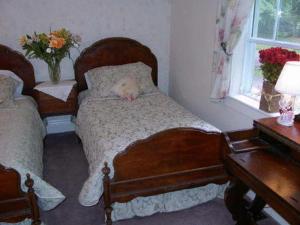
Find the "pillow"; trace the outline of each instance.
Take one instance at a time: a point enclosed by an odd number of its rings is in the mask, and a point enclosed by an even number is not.
[[[136,79],[134,76],[126,76],[118,81],[112,88],[112,92],[118,96],[129,101],[131,101],[135,100],[138,96],[140,92]]]
[[[151,68],[140,61],[136,63],[113,66],[108,66],[100,67],[90,70],[85,74],[88,79],[87,83],[91,86],[91,95],[99,97],[110,97],[116,95],[112,91],[112,87],[121,79],[130,75],[131,76],[135,77],[141,94],[145,94],[154,92],[157,90],[152,80],[151,75]]]
[[[6,70],[0,70],[0,75],[7,76],[5,77],[10,77],[17,81],[18,82],[16,87],[15,89],[14,96],[15,98],[18,97],[22,96],[22,93],[24,84],[23,80],[14,73],[12,71]]]
[[[90,73],[87,72],[85,73],[84,74],[84,75],[88,89],[91,89],[92,87],[91,82],[88,75]]]
[[[6,108],[14,105],[14,95],[15,89],[17,85],[17,81],[10,77],[4,76],[5,75],[0,75],[0,108]]]

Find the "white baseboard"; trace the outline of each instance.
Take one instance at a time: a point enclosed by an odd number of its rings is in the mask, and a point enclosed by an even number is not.
[[[75,130],[75,126],[73,122],[72,121],[72,116],[66,115],[68,116],[62,116],[48,117],[44,119],[44,123],[46,127],[47,131],[47,134],[61,133],[66,132],[74,131]]]

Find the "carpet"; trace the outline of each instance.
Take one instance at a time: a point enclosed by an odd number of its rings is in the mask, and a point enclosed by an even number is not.
[[[84,207],[79,204],[78,197],[81,187],[88,176],[88,164],[81,146],[78,142],[75,133],[66,133],[62,134],[48,135],[45,140],[44,163],[44,176],[45,180],[61,191],[66,196],[66,200],[55,209],[47,212],[41,212],[42,220],[48,225],[99,225],[104,224],[104,219],[103,202],[101,201],[96,206],[90,207]],[[231,225],[235,224],[225,206],[223,200],[219,199],[214,200],[186,210],[169,213],[159,213],[148,217],[138,218],[116,222],[114,225],[201,225]],[[277,225],[270,218],[260,222],[261,225]]]

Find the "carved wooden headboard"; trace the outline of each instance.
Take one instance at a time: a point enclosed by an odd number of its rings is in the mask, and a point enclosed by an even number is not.
[[[31,93],[32,89],[34,88],[35,84],[34,70],[32,65],[25,57],[25,56],[18,52],[13,50],[10,48],[6,46],[0,44],[0,70],[9,70],[13,72],[21,78],[24,82],[23,94],[27,94]]]
[[[140,61],[146,64],[152,68],[152,78],[155,85],[157,85],[157,60],[155,56],[149,48],[136,41],[132,39],[119,37],[114,37],[97,41],[89,47],[82,51],[80,55],[77,59],[74,66],[75,76],[78,86],[79,91],[87,90],[87,85],[85,79],[84,73],[94,68],[103,66],[118,65],[133,63]]]

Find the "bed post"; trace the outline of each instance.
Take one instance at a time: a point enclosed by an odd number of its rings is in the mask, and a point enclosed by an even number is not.
[[[26,174],[27,178],[25,182],[25,184],[28,188],[28,190],[27,195],[29,200],[32,213],[32,225],[40,225],[41,223],[39,209],[37,203],[37,201],[33,186],[34,185],[34,181],[31,179],[30,174]]]
[[[112,209],[111,205],[110,190],[110,179],[109,175],[110,173],[110,169],[107,162],[104,163],[104,167],[102,170],[103,175],[104,175],[103,179],[104,197],[105,212],[106,216],[106,225],[112,225],[111,214],[113,209]]]

